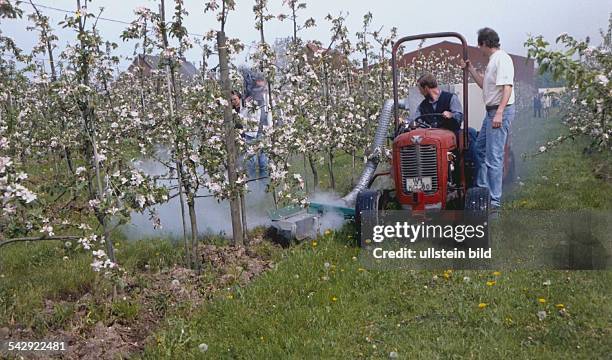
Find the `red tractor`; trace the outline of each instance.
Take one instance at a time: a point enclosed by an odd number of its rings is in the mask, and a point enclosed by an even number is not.
[[[392,137],[392,164],[389,172],[374,174],[378,160],[376,155],[371,156],[358,186],[344,199],[348,202],[355,201],[355,218],[358,229],[361,225],[361,211],[385,209],[388,203],[394,200],[401,208],[416,211],[446,209],[488,211],[490,206],[490,198],[488,189],[471,186],[475,174],[474,163],[466,160],[466,153],[469,145],[468,132],[469,117],[468,110],[468,71],[463,69],[463,125],[458,135],[447,129],[431,128],[424,118],[435,114],[421,116],[414,120],[416,128],[406,127],[400,123],[399,109],[407,106],[398,100],[397,67],[396,53],[400,45],[408,41],[421,40],[429,38],[454,37],[461,41],[463,49],[463,59],[467,61],[468,49],[465,38],[457,33],[447,32],[403,37],[394,44],[392,51],[393,93],[395,99],[387,101],[381,112],[378,129],[370,153],[375,154],[380,151],[379,147],[383,145],[382,139],[387,139],[387,131],[391,116],[393,116],[396,129]],[[375,179],[383,175],[389,175],[394,179],[395,188],[390,190],[374,190],[370,188]],[[504,178],[509,176],[515,166],[509,140],[506,146]]]

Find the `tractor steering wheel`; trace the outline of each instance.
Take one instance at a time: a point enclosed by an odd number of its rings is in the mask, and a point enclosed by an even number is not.
[[[415,118],[411,123],[412,126],[412,124],[416,124],[417,126],[415,127],[424,128],[432,128],[432,125],[424,121],[423,118],[427,117],[442,116],[444,115],[441,113],[431,113],[429,114],[423,114]]]
[[[399,124],[395,132],[395,137],[399,136],[399,135],[412,130],[416,128],[432,128],[432,125],[424,121],[423,118],[427,117],[440,116],[444,115],[441,113],[431,113],[429,114],[423,114],[417,117],[408,124]],[[416,126],[412,125],[416,124]]]

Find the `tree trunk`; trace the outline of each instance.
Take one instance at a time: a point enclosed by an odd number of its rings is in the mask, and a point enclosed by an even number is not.
[[[351,186],[352,188],[355,184],[354,182],[354,178],[356,167],[356,152],[353,148],[352,153],[352,163],[351,182]]]
[[[304,178],[305,190],[308,195],[309,191],[307,176],[306,177],[307,171],[307,158],[306,153],[303,153],[303,160]]]
[[[246,214],[245,193],[242,193],[240,196],[241,213],[241,217],[243,228],[244,240],[245,246],[248,245],[248,229],[247,225]]]
[[[197,245],[198,239],[198,235],[197,218],[195,208],[195,200],[193,194],[189,193],[187,202],[190,219],[191,233],[191,251],[192,259],[191,268],[198,271],[200,270],[200,260],[198,257]]]
[[[229,75],[229,58],[228,54],[225,34],[222,30],[217,33],[217,40],[221,81],[224,97],[228,103],[224,108],[224,118],[225,140],[227,152],[228,179],[231,187],[234,188],[238,179],[236,163],[237,155],[235,139],[236,139],[231,106],[231,85]],[[230,210],[233,234],[233,245],[244,245],[244,237],[242,223],[240,213],[240,206],[239,193],[233,188],[230,200]]]
[[[91,159],[95,173],[95,177],[97,185],[97,192],[96,196],[99,201],[103,201],[104,195],[104,190],[100,168],[100,164],[99,155],[97,149],[96,129],[95,127],[94,110],[91,104],[89,97],[85,97],[80,105],[81,110],[81,114],[83,121],[84,131],[87,135],[90,143],[87,147],[91,146],[92,153],[87,152],[85,155]],[[81,52],[79,59],[78,73],[80,71],[80,81],[82,85],[89,86],[89,68],[88,57],[86,53],[85,38],[85,31],[82,17],[80,17],[78,23]],[[107,254],[110,261],[115,262],[114,249],[106,214],[101,213],[96,210],[98,220],[103,227],[105,244],[106,244]],[[81,1],[77,0],[77,6],[80,12],[81,6]]]
[[[331,150],[328,150],[327,154],[328,156],[328,169],[330,177],[330,186],[332,190],[335,190],[335,186],[336,186],[334,174],[333,169],[333,155]]]
[[[183,231],[183,240],[185,245],[186,255],[185,262],[187,267],[191,267],[192,260],[187,232],[186,218],[185,213],[185,201],[183,185],[183,165],[180,159],[175,160],[178,182],[179,199],[181,208],[181,216]],[[166,61],[166,81],[168,104],[171,121],[178,122],[175,116],[176,94],[173,95],[173,91],[175,90],[173,73],[169,63]],[[162,38],[164,50],[166,50],[168,46],[168,42],[165,24],[165,4],[164,0],[161,0],[160,5],[160,20]],[[178,147],[177,142],[174,147]]]
[[[363,83],[364,105],[364,116],[366,119],[366,125],[365,134],[367,137],[370,133],[370,129],[371,123],[369,115],[369,87],[368,80],[369,68],[367,56],[367,50],[366,52],[366,56],[363,60],[363,69],[364,79]]]
[[[181,212],[181,218],[183,233],[183,240],[185,247],[185,266],[190,267],[192,262],[191,257],[191,253],[189,247],[189,242],[187,234],[187,230],[185,208],[185,200],[183,187],[182,168],[182,164],[178,159],[175,163],[177,170],[177,179],[179,199]]]
[[[311,155],[308,155],[308,158],[312,173],[313,173],[313,192],[316,192],[316,190],[319,185],[319,181],[318,172],[316,166],[316,164]]]

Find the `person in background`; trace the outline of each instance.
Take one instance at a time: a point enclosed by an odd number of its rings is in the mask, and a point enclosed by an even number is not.
[[[262,139],[266,131],[272,127],[272,121],[270,109],[270,98],[268,92],[267,84],[264,75],[259,73],[254,75],[255,86],[250,91],[251,95],[246,99],[248,104],[251,100],[256,110],[255,115],[249,116],[256,121],[250,121],[248,126],[243,130],[244,138],[248,145]],[[263,151],[258,151],[257,154],[247,160],[247,173],[250,179],[268,177],[268,159],[267,154]]]
[[[550,114],[550,109],[552,105],[552,103],[551,96],[548,94],[546,94],[543,99],[543,104],[544,114],[545,118],[548,118]]]
[[[533,106],[534,114],[534,118],[541,118],[541,112],[542,104],[541,99],[539,94],[536,94],[533,99]]]
[[[231,102],[232,108],[236,113],[240,113],[242,105],[242,96],[240,92],[236,90],[232,90],[231,93]]]
[[[235,114],[240,115],[242,115],[243,111],[242,104],[242,96],[240,92],[236,90],[232,90],[231,93],[231,105],[233,110]],[[236,117],[234,121],[235,125],[235,129],[243,129],[244,127],[243,123],[241,119],[236,119]]]
[[[476,150],[481,161],[476,182],[477,186],[488,188],[491,196],[491,205],[494,210],[501,206],[502,188],[506,140],[513,120],[515,116],[514,71],[514,67],[511,57],[500,48],[500,40],[498,35],[493,29],[483,28],[478,31],[478,47],[489,59],[484,76],[480,75],[469,61],[461,61],[462,67],[466,67],[476,82],[483,90],[483,96],[486,108],[486,114],[481,130],[478,135]]]

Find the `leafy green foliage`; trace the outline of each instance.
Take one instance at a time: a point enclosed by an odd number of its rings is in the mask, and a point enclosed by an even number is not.
[[[608,28],[606,32],[602,31],[602,44],[596,48],[589,45],[589,39],[580,41],[565,33],[561,34],[557,37],[556,42],[564,47],[564,50],[550,50],[548,42],[544,40],[542,36],[530,37],[525,43],[529,56],[534,58],[539,65],[539,69],[542,74],[550,72],[554,80],[564,79],[568,89],[567,122],[573,133],[580,133],[590,135],[594,140],[593,145],[601,149],[611,150],[612,122],[612,83],[610,79],[612,75],[612,14],[611,14]]]

